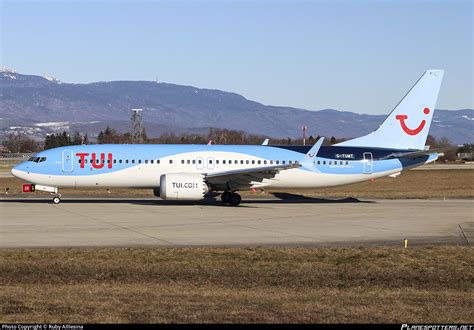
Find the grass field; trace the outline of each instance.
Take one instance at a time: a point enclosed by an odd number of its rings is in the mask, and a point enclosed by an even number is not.
[[[197,248],[193,249],[137,248],[52,249],[28,249],[0,250],[0,323],[20,322],[24,323],[155,322],[323,322],[474,323],[474,276],[473,272],[474,252],[471,247],[451,246],[426,246],[406,249],[392,247],[374,248]]]
[[[474,170],[437,170],[425,171],[421,171],[406,171],[396,178],[384,178],[362,183],[345,186],[319,189],[286,191],[292,193],[315,197],[345,197],[394,198],[474,198]],[[64,189],[60,191],[66,199],[69,196],[123,196],[154,197],[151,189],[140,190],[134,189],[111,189],[110,194],[103,188],[97,189]],[[0,178],[0,193],[4,193],[6,187],[9,187],[9,195],[12,196],[21,194],[21,186],[22,182],[19,179],[12,178]],[[263,192],[242,192],[243,197],[254,196],[265,196],[275,191],[270,189]],[[33,194],[22,194],[25,196],[39,196],[40,194],[49,195],[46,193],[38,192]]]

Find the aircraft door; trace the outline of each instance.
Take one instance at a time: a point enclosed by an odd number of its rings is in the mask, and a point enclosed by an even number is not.
[[[371,174],[373,171],[373,156],[371,152],[365,152],[363,153],[364,169],[364,174]]]
[[[71,150],[64,150],[62,154],[62,171],[65,172],[72,172],[73,170],[73,151]]]

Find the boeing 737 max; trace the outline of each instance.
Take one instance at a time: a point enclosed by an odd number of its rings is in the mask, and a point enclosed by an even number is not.
[[[53,203],[60,203],[59,188],[102,187],[152,188],[155,194],[166,200],[200,200],[212,193],[222,192],[221,199],[225,204],[238,205],[242,198],[235,192],[255,188],[313,188],[343,185],[389,176],[395,176],[405,170],[431,162],[438,158],[437,151],[424,149],[443,75],[443,70],[427,70],[375,131],[367,135],[331,146],[322,146],[322,138],[313,146],[227,145],[88,145],[62,147],[43,151],[12,169],[14,176],[31,183],[30,189],[54,193]]]

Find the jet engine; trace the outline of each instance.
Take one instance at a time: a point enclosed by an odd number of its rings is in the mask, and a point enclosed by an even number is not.
[[[201,200],[209,192],[209,188],[207,184],[204,180],[204,176],[200,174],[184,173],[172,173],[170,174],[163,174],[160,178],[160,197],[165,200]]]

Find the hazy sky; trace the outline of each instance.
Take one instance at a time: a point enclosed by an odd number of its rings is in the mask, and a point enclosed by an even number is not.
[[[314,110],[329,108],[365,113],[387,114],[426,69],[446,69],[445,76],[437,106],[441,109],[473,108],[474,81],[473,1],[204,1],[1,1],[1,64],[23,73],[54,76],[66,82],[86,82],[116,80],[153,80],[235,92],[263,104],[292,106]]]

